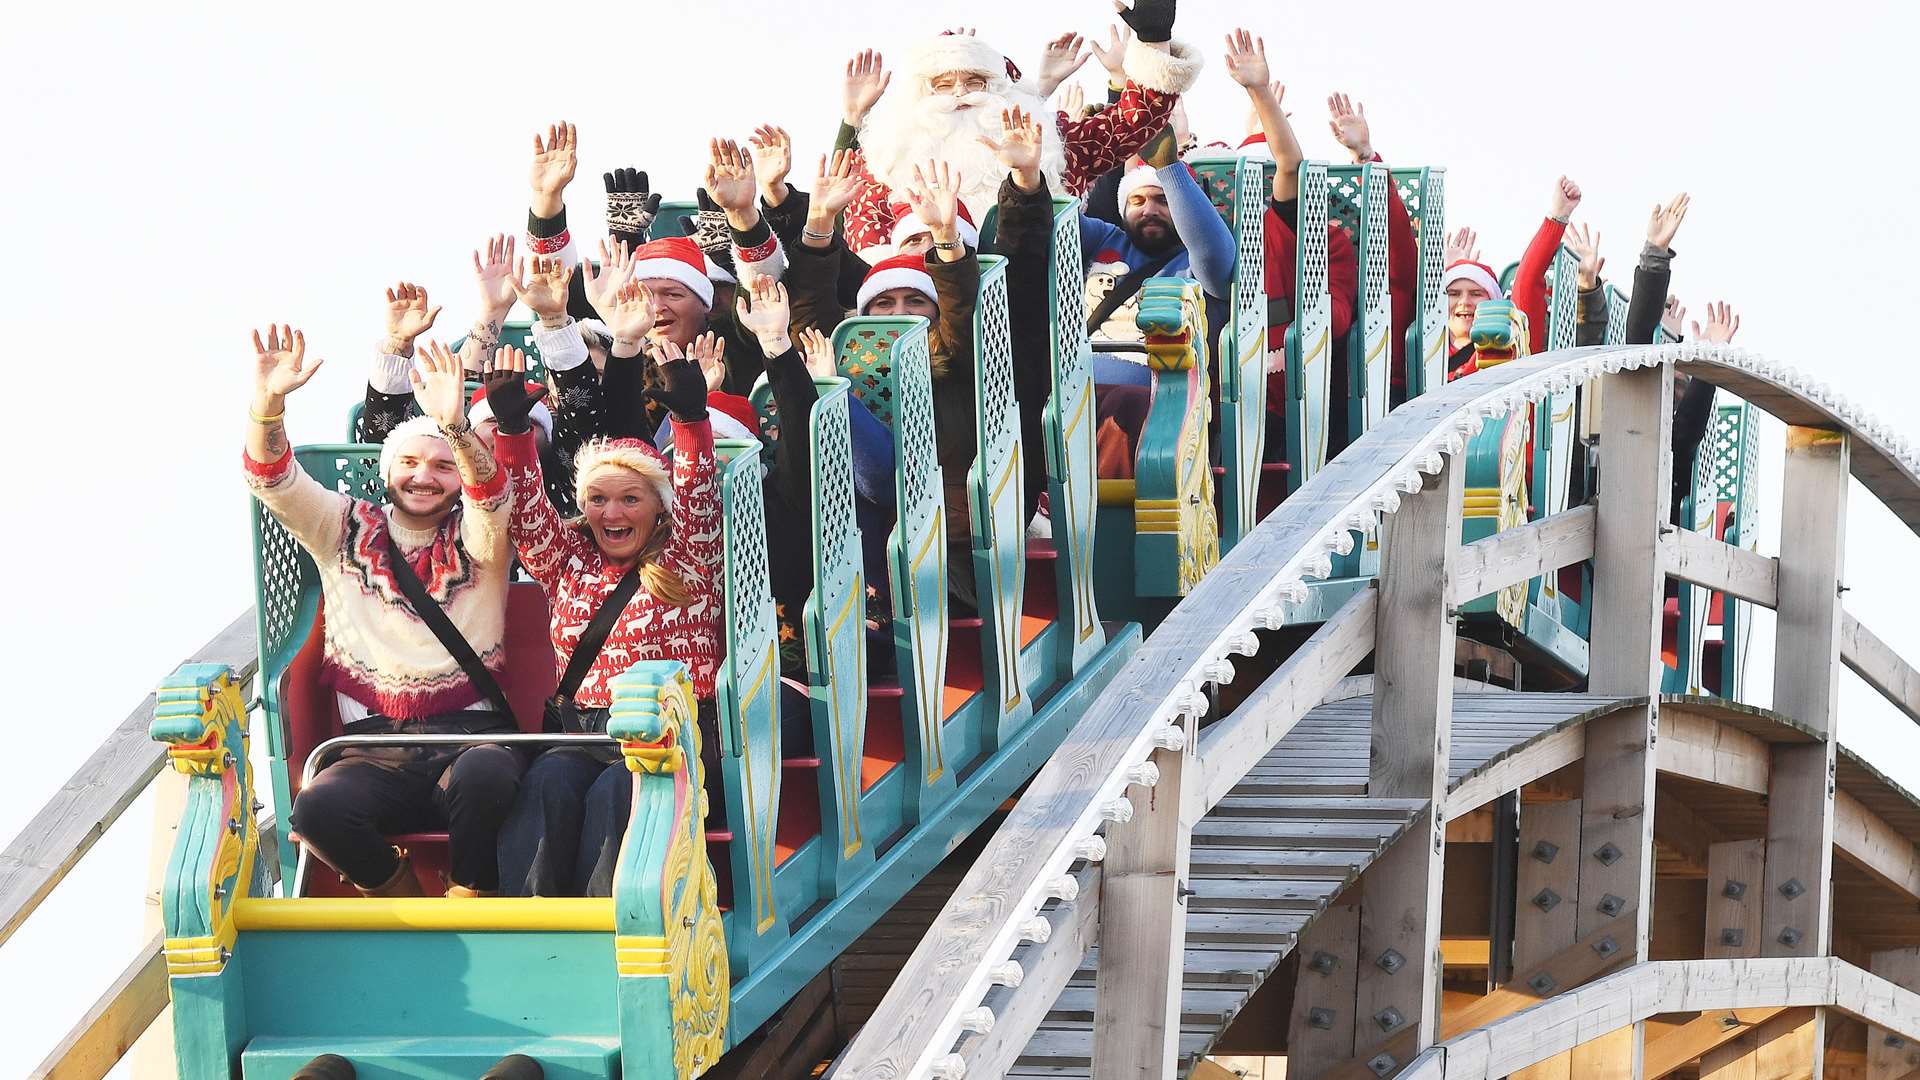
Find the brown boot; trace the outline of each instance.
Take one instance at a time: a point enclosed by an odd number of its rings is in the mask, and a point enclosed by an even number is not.
[[[385,898],[408,897],[418,897],[424,895],[419,882],[413,871],[408,853],[403,849],[395,848],[398,864],[394,873],[385,883],[370,889],[355,885],[364,896]]]
[[[461,898],[496,897],[500,895],[498,891],[480,891],[467,886],[455,884],[449,887],[445,894],[445,898]]]

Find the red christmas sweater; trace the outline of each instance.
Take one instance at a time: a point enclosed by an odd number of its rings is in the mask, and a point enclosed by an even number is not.
[[[710,699],[723,646],[721,571],[722,556],[721,509],[712,431],[707,420],[689,424],[674,420],[672,535],[661,561],[679,574],[695,596],[685,607],[666,604],[642,587],[633,594],[574,698],[580,708],[604,708],[610,705],[609,679],[641,660],[676,659],[687,663],[697,695]],[[512,497],[510,536],[521,563],[546,593],[551,610],[550,636],[554,648],[556,676],[564,672],[574,647],[603,600],[616,587],[626,568],[609,568],[590,534],[562,520],[545,494],[532,432],[516,435],[500,434],[496,441],[498,459],[507,471]]]

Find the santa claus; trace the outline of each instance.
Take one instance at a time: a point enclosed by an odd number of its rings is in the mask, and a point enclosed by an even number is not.
[[[1003,111],[1015,107],[1044,116],[1053,86],[1021,78],[1018,68],[999,51],[971,34],[947,33],[911,48],[901,69],[904,82],[855,122],[867,173],[845,215],[846,241],[855,252],[887,250],[894,237],[898,200],[893,193],[910,185],[913,167],[933,160],[948,163],[964,179],[960,198],[978,221],[993,204],[1007,170],[980,137],[999,141]],[[1055,123],[1045,126],[1042,172],[1054,191],[1079,195],[1101,174],[1119,165],[1167,126],[1178,96],[1193,84],[1203,63],[1195,49],[1171,39],[1175,0],[1139,0],[1130,8],[1115,3],[1136,37],[1124,46],[1125,87],[1118,100],[1094,116],[1078,120],[1055,110]],[[1050,79],[1055,84],[1086,58],[1080,57]],[[856,67],[849,64],[850,97]]]

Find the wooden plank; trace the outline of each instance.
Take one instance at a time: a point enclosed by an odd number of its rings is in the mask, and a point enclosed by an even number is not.
[[[1201,734],[1200,765],[1206,806],[1213,807],[1333,688],[1373,650],[1377,592],[1372,587],[1356,593],[1230,715],[1205,729]]]
[[[151,694],[127,716],[9,844],[0,857],[0,943],[4,943],[146,787],[165,762],[165,750],[148,736],[153,704]],[[257,646],[252,608],[247,610],[182,663],[222,663],[232,668],[238,681],[250,679],[257,668]]]
[[[956,1048],[967,1064],[969,1076],[1000,1076],[1011,1068],[1097,938],[1101,867],[1097,863],[1084,869],[1078,877],[1079,893],[1075,900],[1062,903],[1046,915],[1053,931],[1045,944],[1029,944],[1014,956],[1024,970],[1020,987],[994,989],[982,1003],[993,1010],[995,1021],[990,1032],[965,1036]]]
[[[1762,795],[1768,792],[1771,764],[1769,744],[1757,736],[1732,726],[1689,705],[1669,701],[1660,707],[1657,770]]]
[[[1656,783],[1655,822],[1654,832],[1656,843],[1668,849],[1690,870],[1703,874],[1710,873],[1710,848],[1724,839],[1717,826],[1692,810],[1670,786]]]
[[[1686,1065],[1717,1047],[1746,1034],[1785,1010],[1767,1008],[1755,1010],[1714,1010],[1701,1013],[1693,1019],[1657,1038],[1648,1040],[1645,1047],[1644,1076],[1647,1080],[1657,1080]],[[1811,1015],[1811,1009],[1798,1010]]]
[[[1307,927],[1298,948],[1299,965],[1289,1022],[1288,1069],[1292,1080],[1313,1080],[1330,1066],[1353,1056],[1354,1042],[1360,911],[1354,905],[1331,906]]]
[[[1920,722],[1920,674],[1881,639],[1851,615],[1843,611],[1841,618],[1841,656],[1844,664],[1911,719]]]
[[[1708,534],[1682,528],[1666,533],[1661,544],[1666,573],[1682,581],[1706,587],[1769,608],[1775,608],[1778,602],[1777,563],[1775,559],[1724,542]]]
[[[1774,746],[1773,780],[1768,801],[1765,889],[1762,905],[1762,956],[1820,956],[1828,952],[1831,917],[1832,854],[1834,833],[1833,743]]]
[[[1521,812],[1513,964],[1515,972],[1534,971],[1578,940],[1575,918],[1581,857],[1579,845],[1580,801],[1576,800],[1522,805]],[[1515,1073],[1517,1080],[1567,1080],[1571,1076],[1569,1055],[1561,1054]]]
[[[1818,1008],[1795,1008],[1784,1010],[1735,1038],[1704,1052],[1701,1057],[1699,1073],[1701,1080],[1815,1080],[1823,1075],[1820,1061],[1821,1045],[1816,1039],[1820,1029]]]
[[[1593,558],[1596,510],[1591,506],[1580,506],[1497,534],[1461,547],[1448,591],[1448,601],[1457,606],[1512,585]]]
[[[1912,838],[1902,833],[1846,791],[1837,790],[1834,795],[1834,849],[1885,884],[1920,900],[1920,852]]]
[[[1920,1044],[1877,1025],[1869,1025],[1866,1047],[1868,1080],[1898,1080],[1920,1066]],[[1909,991],[1920,990],[1920,948],[1903,948],[1876,952],[1870,958],[1870,971],[1875,975]]]
[[[1158,782],[1149,788],[1137,785],[1128,790],[1137,811],[1131,821],[1109,823],[1101,877],[1101,956],[1097,971],[1092,1075],[1098,1080],[1172,1076],[1179,1053],[1182,963],[1189,918],[1181,893],[1188,867],[1193,826],[1205,813],[1194,728],[1191,724],[1181,749],[1156,748],[1150,760],[1158,771]]]
[[[102,1080],[168,1004],[167,974],[161,948],[161,935],[151,939],[60,1043],[54,1047],[31,1075],[32,1080]]]
[[[1640,695],[1656,689],[1664,593],[1658,535],[1669,519],[1672,369],[1664,367],[1617,373],[1606,380],[1607,409],[1603,419],[1607,464],[1600,472],[1599,505],[1604,508],[1596,520],[1589,690],[1599,694]]]
[[[1806,428],[1790,428],[1786,437],[1783,503],[1795,509],[1782,517],[1773,709],[1793,719],[1810,731],[1832,738],[1838,701],[1841,608],[1838,594],[1844,557],[1848,483],[1848,445],[1843,435]]]
[[[1708,883],[1704,949],[1704,956],[1710,960],[1760,956],[1760,936],[1763,926],[1759,888],[1763,887],[1766,846],[1764,839],[1752,839],[1711,844],[1708,856]]]

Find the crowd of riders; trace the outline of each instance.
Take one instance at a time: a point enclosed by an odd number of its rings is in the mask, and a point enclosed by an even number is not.
[[[315,561],[325,606],[322,676],[345,734],[402,738],[358,740],[300,790],[290,818],[297,840],[367,896],[421,895],[425,884],[393,835],[442,828],[449,834],[447,895],[609,895],[633,785],[612,742],[528,749],[487,736],[523,730],[504,693],[508,582],[523,574],[546,594],[556,689],[539,724],[546,732],[604,733],[612,678],[638,660],[683,660],[702,704],[703,752],[717,756],[711,697],[723,650],[722,521],[715,439],[762,435],[747,395],[764,379],[782,419],[763,478],[770,536],[812,535],[808,418],[819,378],[836,373],[833,331],[849,315],[923,316],[928,321],[937,455],[946,485],[949,591],[956,616],[974,613],[964,476],[975,455],[974,310],[982,253],[1006,258],[1014,383],[1026,445],[1036,448],[1049,384],[1053,198],[1079,195],[1088,332],[1104,347],[1094,365],[1099,475],[1128,478],[1152,391],[1134,317],[1143,282],[1160,275],[1195,279],[1212,304],[1225,305],[1238,257],[1235,238],[1182,157],[1234,153],[1275,161],[1264,226],[1271,402],[1283,400],[1285,367],[1277,345],[1292,317],[1301,148],[1260,38],[1242,29],[1225,40],[1223,70],[1249,97],[1246,124],[1202,145],[1180,104],[1203,70],[1201,50],[1173,37],[1175,0],[1134,0],[1103,39],[1068,32],[1044,44],[1031,74],[969,30],[931,35],[894,56],[863,49],[845,64],[840,124],[830,143],[823,110],[806,190],[794,185],[795,139],[780,125],[713,139],[682,235],[653,235],[663,199],[639,164],[559,123],[533,136],[525,236],[495,235],[473,254],[474,318],[454,351],[431,337],[442,311],[422,285],[404,281],[384,290],[385,329],[370,367],[358,435],[378,445],[384,502],[351,497],[304,474],[285,435],[285,403],[320,367],[298,327],[259,330],[244,465],[248,487]],[[1548,264],[1563,243],[1579,257],[1578,343],[1606,338],[1599,234],[1572,222],[1582,189],[1562,176],[1507,291],[1469,228],[1448,235],[1443,283],[1450,379],[1477,370],[1471,332],[1479,304],[1507,298],[1526,315],[1534,352],[1545,347]],[[767,553],[780,627],[785,745],[811,743],[799,615],[813,584],[807,544],[781,543]],[[884,590],[883,544],[894,512],[893,435],[857,400],[850,405],[854,487],[870,583]],[[1689,206],[1685,194],[1653,209],[1633,277],[1624,341],[1650,343],[1661,323],[1679,338],[1683,311],[1667,294],[1675,237]],[[1414,227],[1396,192],[1388,212],[1395,402],[1404,396],[1405,342],[1419,287]],[[1354,244],[1338,223],[1327,226],[1333,341],[1343,342],[1358,300]],[[1364,107],[1338,92],[1326,100],[1331,138],[1355,162],[1382,161]],[[606,220],[577,232],[565,204],[586,145],[602,158]],[[1676,477],[1683,477],[1711,413],[1712,387],[1700,383],[1676,397]],[[1026,453],[1026,519],[1038,534],[1048,529],[1041,453]],[[542,378],[503,337],[516,308],[525,308]],[[1720,303],[1692,336],[1724,343],[1739,320]],[[1088,97],[1073,77],[1092,59],[1105,74],[1105,94]],[[1268,447],[1284,447],[1278,411],[1269,416]],[[979,225],[992,209],[997,226],[983,253]],[[1341,399],[1346,365],[1335,361],[1333,394]],[[466,736],[422,745],[418,734]],[[883,671],[892,650],[870,649]]]

